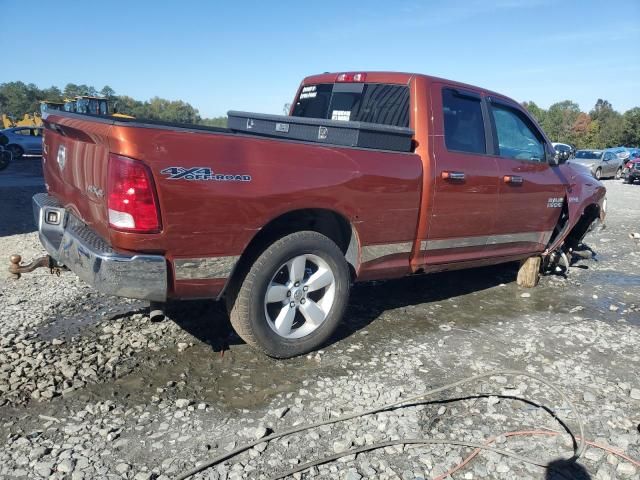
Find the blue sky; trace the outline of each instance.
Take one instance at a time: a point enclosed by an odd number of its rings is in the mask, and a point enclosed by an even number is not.
[[[43,87],[73,83],[112,87],[116,92],[144,100],[154,96],[189,101],[204,116],[220,116],[230,109],[281,113],[283,104],[290,101],[302,76],[326,71],[389,70],[419,72],[454,79],[496,90],[519,101],[532,100],[546,108],[554,102],[570,98],[588,111],[599,97],[609,100],[620,112],[640,104],[640,1],[469,0],[465,1],[377,1],[355,2],[327,0],[316,2],[292,1],[128,1],[32,2],[0,0],[1,63],[0,82],[20,80]]]

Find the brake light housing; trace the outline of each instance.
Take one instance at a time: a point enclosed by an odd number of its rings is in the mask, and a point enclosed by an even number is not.
[[[109,223],[110,227],[120,231],[140,233],[158,233],[161,229],[161,223],[158,205],[157,194],[150,169],[143,162],[115,154],[110,154],[108,168],[107,195],[107,203]]]
[[[337,83],[361,83],[365,82],[366,78],[366,73],[357,73],[352,72],[348,73],[341,73],[337,75],[336,80]]]

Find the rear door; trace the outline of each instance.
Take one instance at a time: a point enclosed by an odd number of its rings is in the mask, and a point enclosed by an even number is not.
[[[488,236],[492,230],[497,213],[497,203],[499,186],[496,159],[488,153],[491,139],[487,137],[488,127],[485,123],[486,115],[483,111],[481,95],[474,91],[469,91],[444,83],[435,83],[431,85],[432,121],[433,191],[433,201],[428,224],[427,239],[421,245],[426,265],[473,259],[482,256]]]
[[[560,169],[549,164],[547,152],[553,149],[547,143],[544,136],[530,118],[517,104],[496,99],[488,99],[487,103],[491,121],[495,157],[499,172],[499,201],[497,221],[495,225],[495,234],[487,245],[487,255],[510,255],[533,251],[542,251],[548,242],[562,210],[569,181],[561,174]]]
[[[619,158],[615,153],[611,152],[605,152],[603,158],[603,164],[602,162],[603,167],[602,176],[605,177],[610,176],[614,176],[617,170],[619,163]]]

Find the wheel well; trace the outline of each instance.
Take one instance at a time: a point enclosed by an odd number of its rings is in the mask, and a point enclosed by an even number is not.
[[[348,261],[352,276],[355,277],[357,261],[357,240],[355,230],[345,217],[333,211],[324,209],[303,209],[286,213],[272,220],[257,233],[245,249],[236,266],[226,289],[233,293],[247,273],[254,262],[267,247],[277,240],[292,233],[305,230],[314,231],[322,234],[334,241],[344,254]]]
[[[580,218],[566,237],[565,244],[574,249],[582,240],[595,220],[600,217],[600,206],[597,204],[589,204],[584,210]]]

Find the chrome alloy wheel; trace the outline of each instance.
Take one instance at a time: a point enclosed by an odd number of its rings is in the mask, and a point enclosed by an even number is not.
[[[268,324],[279,336],[289,339],[295,339],[303,337],[313,332],[324,323],[334,303],[336,288],[336,280],[329,264],[318,256],[311,254],[304,254],[295,257],[279,267],[270,282],[265,293],[264,304],[265,313]]]

